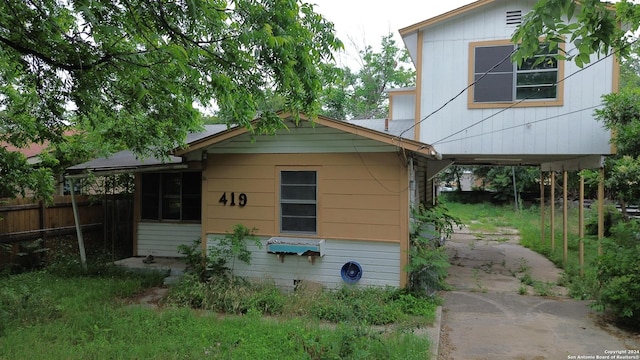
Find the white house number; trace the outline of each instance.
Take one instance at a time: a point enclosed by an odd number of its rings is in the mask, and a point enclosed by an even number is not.
[[[244,207],[247,203],[247,195],[244,193],[240,193],[238,196],[238,201],[237,205],[241,207]],[[227,197],[227,193],[225,191],[219,200],[220,203],[224,203],[222,204],[226,206],[229,201]],[[236,201],[235,192],[231,192],[230,195],[230,201],[229,205],[231,206],[235,206],[236,205]]]

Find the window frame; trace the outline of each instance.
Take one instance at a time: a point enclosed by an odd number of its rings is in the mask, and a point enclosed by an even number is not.
[[[139,199],[140,203],[140,208],[139,213],[140,221],[149,222],[167,222],[190,223],[202,223],[202,184],[199,180],[199,194],[193,191],[185,193],[185,174],[194,175],[194,180],[197,178],[201,179],[202,175],[202,171],[188,171],[175,172],[140,173],[140,195]],[[178,218],[166,217],[165,210],[165,201],[170,201],[178,198],[179,208],[179,214]],[[179,193],[168,193],[164,190],[168,188],[166,182],[167,177],[173,175],[180,175],[180,184]],[[185,215],[185,200],[192,203],[195,198],[200,199],[196,213],[200,215],[192,218],[184,219]],[[145,176],[153,176],[153,180],[157,185],[157,191],[155,188],[150,192],[145,192],[144,179]],[[148,201],[156,201],[152,208],[156,211],[156,216],[152,218],[147,214],[145,214],[145,206]],[[186,186],[193,190],[193,182],[188,182]]]
[[[319,193],[319,171],[314,168],[281,168],[277,170],[278,207],[278,227],[280,234],[296,234],[317,235],[319,226],[319,201],[318,197]],[[315,222],[313,230],[295,230],[285,229],[283,220],[286,216],[290,218],[293,216],[283,215],[283,204],[314,205],[315,209]],[[283,199],[283,186],[315,186],[314,199]],[[315,184],[283,184],[283,173],[287,172],[305,172],[314,173],[315,180]]]
[[[475,102],[475,85],[468,88],[468,109],[502,108],[511,107],[516,108],[537,107],[560,106],[564,105],[564,82],[561,81],[556,84],[556,99],[528,99],[526,100],[516,99],[517,75],[527,72],[529,70],[519,70],[515,63],[513,65],[512,78],[512,96],[510,101],[499,101]],[[475,64],[476,48],[482,47],[515,46],[510,40],[493,40],[489,41],[470,42],[468,53],[468,83],[473,84],[475,80]],[[564,78],[564,71],[565,61],[561,60],[557,60],[557,79],[560,80]],[[564,49],[564,44],[559,44],[560,49]]]

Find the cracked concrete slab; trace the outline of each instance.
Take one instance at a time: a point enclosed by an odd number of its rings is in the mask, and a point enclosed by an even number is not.
[[[565,289],[557,284],[562,272],[543,256],[519,245],[519,238],[515,230],[504,230],[491,234],[475,234],[466,227],[455,234],[446,245],[452,263],[447,281],[453,289],[442,294],[444,299],[439,354],[439,359],[565,359],[580,355],[588,356],[605,355],[608,350],[640,350],[640,335],[627,333],[612,326],[603,326],[598,315],[591,310],[587,301],[577,301],[567,298]],[[520,279],[526,275],[537,281],[536,286],[525,285]],[[538,296],[542,292],[550,296]]]

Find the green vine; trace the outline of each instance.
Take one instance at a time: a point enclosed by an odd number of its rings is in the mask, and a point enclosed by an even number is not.
[[[185,255],[187,260],[187,272],[193,273],[199,277],[201,281],[206,281],[212,277],[230,277],[234,268],[236,259],[248,265],[250,264],[251,258],[251,252],[247,247],[247,241],[251,241],[261,249],[263,245],[255,235],[256,228],[250,229],[241,224],[238,224],[233,226],[233,231],[227,234],[223,237],[216,238],[212,241],[212,245],[208,247],[207,255],[203,257],[201,243],[200,239],[195,240],[192,245],[179,245],[178,252]]]
[[[429,208],[422,206],[412,209],[412,230],[410,236],[409,263],[406,268],[409,274],[409,290],[415,293],[424,293],[432,296],[436,291],[446,289],[445,279],[448,274],[449,262],[448,256],[442,246],[445,239],[450,237],[456,227],[460,227],[461,223],[460,219],[451,215],[446,207],[440,204]]]

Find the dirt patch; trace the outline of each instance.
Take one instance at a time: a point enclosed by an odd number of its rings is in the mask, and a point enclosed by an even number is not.
[[[133,305],[140,305],[145,307],[154,308],[158,308],[160,302],[168,293],[169,289],[165,287],[153,287],[147,289],[140,293],[134,296],[127,299],[128,302]]]

